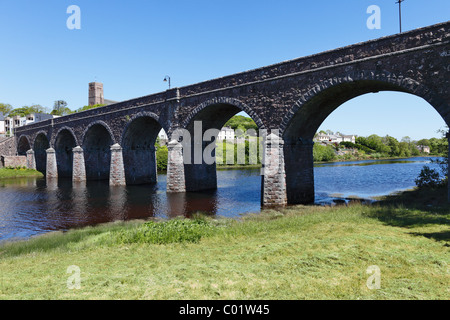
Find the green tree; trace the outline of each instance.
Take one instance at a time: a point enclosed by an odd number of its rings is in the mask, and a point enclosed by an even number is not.
[[[255,122],[251,118],[239,115],[238,116],[234,116],[229,120],[228,120],[224,126],[227,126],[235,130],[239,129],[244,132],[250,129],[252,129],[257,130],[258,128]]]
[[[13,110],[11,109],[13,109],[11,105],[10,104],[0,103],[0,112],[4,113],[2,114],[6,116]]]
[[[406,136],[402,138],[401,141],[402,142],[410,143],[411,142],[411,138],[408,136]]]
[[[167,170],[168,154],[168,147],[164,145],[162,146],[157,146],[156,156],[157,166],[157,170],[160,171],[165,171]]]
[[[54,102],[53,110],[57,111],[55,112],[60,112],[62,110],[68,106],[66,105],[68,105],[66,101],[62,100],[58,100]]]
[[[390,150],[389,152],[389,156],[394,157],[399,156],[400,154],[400,152],[399,143],[397,139],[388,135],[384,138],[384,139],[383,143],[388,146]]]
[[[397,156],[404,157],[410,157],[411,155],[411,151],[409,143],[403,141],[399,143],[399,155]]]
[[[388,154],[391,152],[390,147],[386,145],[383,143],[383,139],[379,136],[374,134],[367,137],[366,142],[366,146],[376,151],[377,153]]]
[[[67,107],[67,102],[63,100],[58,100],[54,102],[54,104],[53,109],[51,113],[52,115],[56,115],[61,116],[68,115],[72,113],[73,113],[71,109]]]
[[[333,147],[331,146],[326,146],[316,143],[313,147],[313,155],[314,161],[318,162],[321,161],[331,161],[336,159],[336,154]]]
[[[418,141],[417,140],[417,145],[428,146],[430,146],[430,140],[428,139],[422,139]]]
[[[66,107],[67,108],[65,108],[58,110],[52,110],[51,114],[54,115],[63,116],[72,114],[73,112],[72,110]]]
[[[97,104],[95,105],[87,106],[83,106],[83,107],[76,110],[74,111],[76,112],[80,112],[96,108],[105,106],[105,104]]]
[[[46,109],[40,105],[34,105],[30,106],[24,106],[20,108],[13,109],[9,114],[10,117],[16,116],[20,116],[23,117],[29,114],[36,113],[46,113]]]

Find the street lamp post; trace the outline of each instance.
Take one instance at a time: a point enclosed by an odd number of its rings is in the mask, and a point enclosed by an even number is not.
[[[166,75],[163,81],[166,82],[168,82],[169,90],[171,87],[171,82],[170,77]]]
[[[402,33],[402,26],[401,11],[401,3],[405,1],[406,0],[399,0],[395,3],[398,4],[399,4],[399,21],[400,29],[400,33]]]

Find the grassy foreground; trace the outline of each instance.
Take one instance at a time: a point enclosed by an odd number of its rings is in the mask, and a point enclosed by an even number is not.
[[[243,217],[239,220],[219,219],[180,220],[169,222],[119,222],[60,233],[52,233],[23,242],[7,244],[0,247],[0,299],[450,299],[450,211],[448,206],[437,203],[430,207],[425,202],[409,200],[418,198],[417,190],[403,195],[389,198],[376,205],[366,206],[358,204],[336,207],[294,206],[279,210],[266,210],[260,214]],[[380,289],[369,289],[371,274],[366,272],[371,265],[380,269]],[[74,265],[79,267],[81,278],[80,289],[69,289],[74,273],[68,268]],[[433,194],[446,192],[432,190]]]

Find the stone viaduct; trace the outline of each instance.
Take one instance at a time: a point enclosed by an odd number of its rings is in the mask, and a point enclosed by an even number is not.
[[[177,129],[183,128],[193,133],[194,121],[202,121],[202,131],[212,128],[220,129],[235,113],[246,111],[261,129],[266,129],[268,134],[264,143],[265,162],[262,171],[262,204],[267,206],[314,202],[314,189],[312,141],[314,135],[325,118],[343,103],[360,95],[382,91],[395,91],[409,93],[425,99],[450,125],[450,62],[450,21],[399,34],[361,43],[244,72],[122,102],[22,127],[16,130],[17,154],[27,155],[28,166],[46,173],[47,179],[58,177],[72,177],[74,181],[109,179],[111,185],[156,183],[155,141],[161,128],[167,132],[170,139],[167,184],[167,192],[197,191],[216,188],[217,184],[215,164],[183,164],[183,149],[179,139],[173,139]]]

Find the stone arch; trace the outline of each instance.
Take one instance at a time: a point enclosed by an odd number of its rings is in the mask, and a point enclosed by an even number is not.
[[[45,174],[46,173],[47,159],[47,155],[46,150],[50,148],[50,143],[46,131],[39,131],[36,135],[33,144],[33,148],[35,155],[36,166],[36,170],[37,170]]]
[[[54,136],[53,145],[55,150],[57,166],[58,174],[59,177],[64,177],[71,178],[73,171],[73,148],[77,146],[78,144],[76,137],[72,129],[68,127],[61,127],[58,131]]]
[[[156,114],[152,112],[147,111],[143,111],[135,114],[129,119],[121,134],[120,142],[123,143],[125,134],[130,125],[134,122],[133,121],[139,118],[146,117],[151,118],[158,123],[161,127],[163,129],[168,133],[168,129],[164,123],[162,123],[160,117]]]
[[[57,132],[52,136],[51,141],[51,146],[55,146],[55,142],[58,136],[61,132],[65,130],[67,131],[72,135],[75,142],[78,147],[79,143],[76,135],[74,131],[71,127],[66,126],[62,126],[64,127],[59,128]]]
[[[49,136],[47,131],[43,130],[39,130],[41,131],[36,132],[38,133],[32,134],[32,146],[34,150],[34,144],[36,140],[37,137],[40,136],[45,136],[45,137],[49,143],[49,147],[51,146],[50,141],[52,140],[47,137]]]
[[[354,98],[371,92],[390,91],[409,93],[422,98],[435,108],[448,125],[450,119],[446,113],[447,103],[428,87],[412,78],[386,72],[364,71],[355,71],[344,76],[329,78],[310,87],[302,96],[283,119],[280,130],[284,140],[284,163],[286,179],[286,191],[289,204],[310,203],[314,201],[313,140],[314,135],[324,120],[335,110],[344,103]]]
[[[418,96],[426,101],[437,110],[447,124],[450,124],[450,116],[445,112],[448,107],[446,102],[425,85],[420,83],[412,78],[403,76],[388,72],[360,71],[356,71],[343,76],[330,78],[321,81],[308,89],[294,105],[290,112],[283,119],[280,127],[280,131],[287,139],[289,135],[288,128],[292,125],[296,118],[302,117],[304,124],[308,123],[307,127],[311,127],[310,131],[300,133],[308,139],[312,139],[312,135],[316,132],[313,128],[314,124],[322,123],[324,119],[342,104],[356,97],[370,92],[387,91],[394,91],[408,93]],[[329,104],[327,110],[313,110],[314,105],[324,105]],[[331,94],[333,101],[332,103],[330,98],[326,99],[326,94]],[[309,121],[314,117],[315,121]]]
[[[115,143],[113,134],[108,126],[102,121],[94,121],[86,129],[83,134],[82,146],[84,153],[86,176],[86,180],[109,180],[111,163],[111,146]]]
[[[90,123],[89,124],[85,129],[83,132],[81,139],[82,144],[83,143],[86,137],[86,134],[92,126],[98,125],[103,126],[108,133],[109,133],[110,137],[114,145],[116,142],[115,137],[113,133],[108,124],[101,120],[97,120]]]
[[[31,149],[30,137],[26,135],[22,135],[18,138],[17,149],[17,154],[22,156],[26,155],[26,152]]]
[[[255,122],[260,129],[265,129],[265,124],[254,110],[244,103],[237,99],[229,97],[217,97],[203,102],[191,111],[184,121],[182,121],[181,126],[182,128],[186,128],[199,113],[208,107],[215,105],[228,105],[233,106],[247,113]]]
[[[157,180],[157,168],[155,150],[155,143],[160,130],[164,127],[159,123],[159,118],[156,114],[149,112],[139,112],[131,118],[122,132],[121,141],[123,159],[125,176],[126,183],[129,185],[155,183]]]
[[[192,110],[186,118],[181,123],[182,129],[189,131],[188,140],[186,140],[183,133],[183,147],[185,187],[186,191],[195,191],[217,189],[217,183],[216,162],[209,159],[215,159],[215,148],[208,149],[211,144],[212,138],[216,139],[219,132],[225,123],[234,115],[242,111],[246,112],[255,122],[259,129],[264,129],[265,125],[257,113],[248,106],[237,99],[229,97],[218,97],[205,101]],[[200,136],[195,136],[194,123],[198,120],[202,121],[202,137],[205,132],[210,129],[215,129],[217,132],[212,132],[211,141],[194,141]],[[207,162],[203,156],[205,150],[210,157]]]

